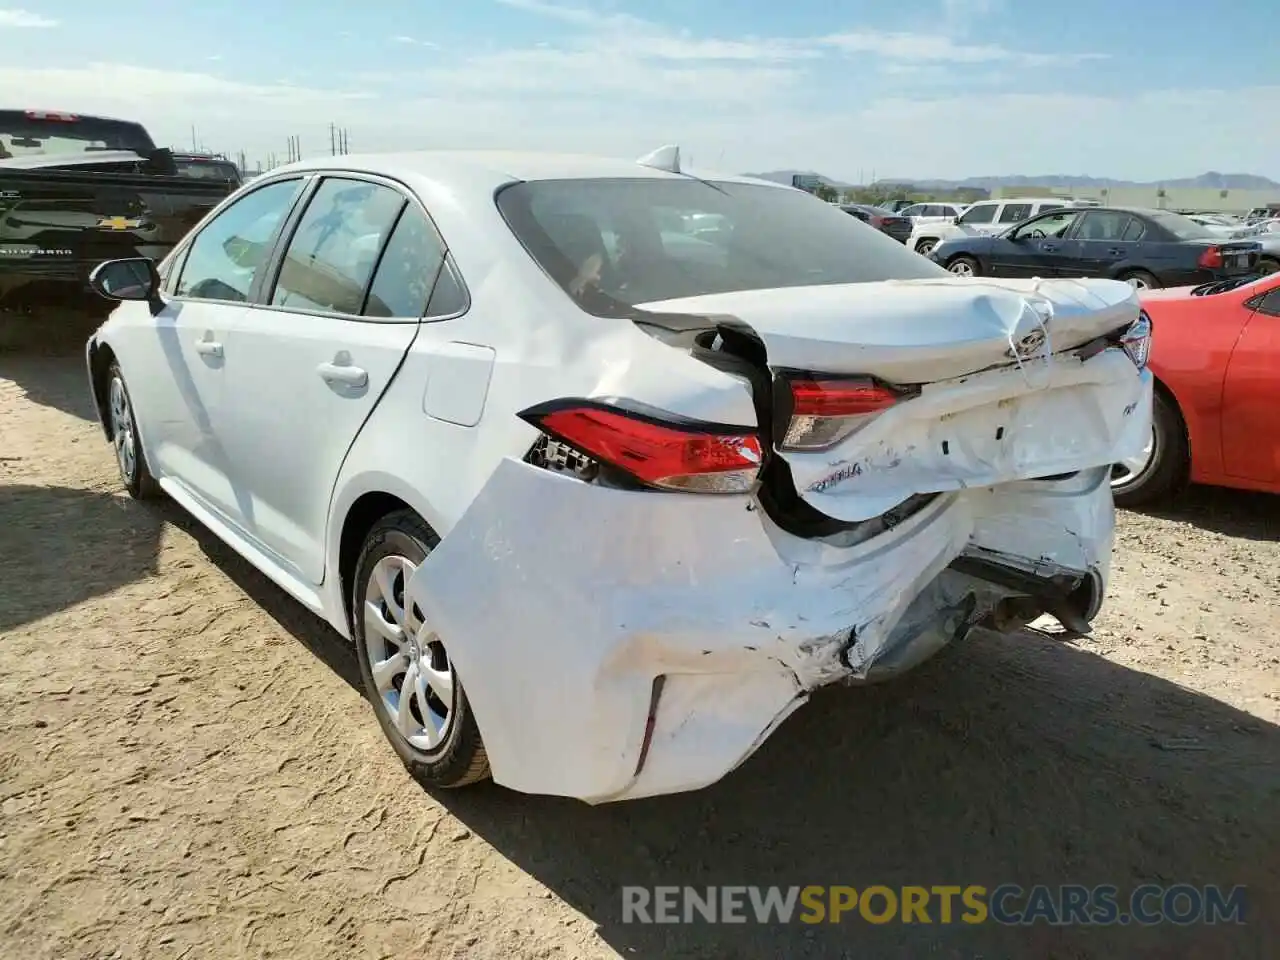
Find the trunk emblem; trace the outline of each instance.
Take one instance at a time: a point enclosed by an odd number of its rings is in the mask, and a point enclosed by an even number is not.
[[[1045,329],[1037,328],[1024,336],[1019,340],[1006,352],[1008,356],[1016,360],[1025,360],[1034,359],[1038,353],[1043,347],[1047,339]]]

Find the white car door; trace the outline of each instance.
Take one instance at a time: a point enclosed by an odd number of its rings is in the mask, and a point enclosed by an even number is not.
[[[323,580],[325,528],[332,489],[349,448],[398,369],[417,332],[445,252],[443,243],[420,206],[397,186],[343,175],[322,177],[289,228],[291,235],[274,265],[272,282],[263,286],[262,303],[240,314],[228,333],[224,445],[243,504],[235,521],[249,541],[302,581],[318,585]]]
[[[129,355],[143,358],[129,380],[138,408],[144,411],[143,435],[150,463],[157,476],[176,484],[207,508],[224,515],[235,512],[237,496],[223,442],[222,405],[226,384],[225,335],[245,310],[275,235],[297,197],[303,180],[293,178],[269,183],[235,200],[208,222],[167,267],[165,306],[145,329],[130,331]]]

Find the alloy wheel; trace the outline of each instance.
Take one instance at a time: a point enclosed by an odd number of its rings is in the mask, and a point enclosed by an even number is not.
[[[113,442],[119,469],[122,477],[126,483],[132,482],[137,468],[137,445],[128,395],[122,379],[117,376],[112,378],[109,389],[109,404]]]
[[[411,603],[406,608],[405,588],[417,565],[402,556],[390,555],[377,561],[365,586],[363,612],[365,651],[378,694],[378,708],[384,712],[399,736],[418,751],[432,751],[445,742],[454,718],[456,674],[438,635],[425,624],[420,610]]]
[[[971,265],[966,261],[958,261],[948,267],[949,272],[957,276],[972,277],[975,275]]]

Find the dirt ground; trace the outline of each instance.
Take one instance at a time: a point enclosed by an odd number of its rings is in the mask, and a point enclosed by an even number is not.
[[[119,492],[109,449],[91,418],[80,358],[0,353],[0,958],[107,958],[641,957],[1248,958],[1280,955],[1280,498],[1195,489],[1161,515],[1122,514],[1111,598],[1091,640],[1066,643],[1042,634],[972,637],[901,682],[876,688],[824,690],[739,771],[702,793],[603,807],[513,794],[492,786],[431,797],[404,774],[361,698],[353,655],[342,641],[170,504],[138,505]],[[622,884],[986,884],[1249,884],[1247,926],[1063,929],[848,923],[837,926],[644,926],[622,923]]]

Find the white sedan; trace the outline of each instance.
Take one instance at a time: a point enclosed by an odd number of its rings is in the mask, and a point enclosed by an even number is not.
[[[735,769],[816,687],[887,679],[915,666],[980,622],[1011,630],[1047,612],[1084,631],[1104,600],[1114,530],[1109,465],[1139,453],[1150,434],[1149,327],[1128,285],[1104,280],[962,280],[808,193],[745,178],[681,172],[675,149],[636,162],[531,154],[429,153],[311,160],[267,172],[226,199],[163,261],[109,261],[94,272],[94,288],[120,304],[86,345],[91,388],[125,486],[135,498],[165,493],[354,645],[375,717],[404,764],[426,786],[454,787],[491,777],[512,789],[602,802],[699,788]]]

